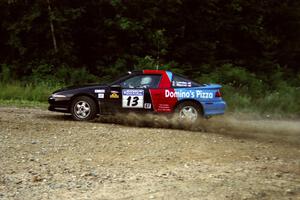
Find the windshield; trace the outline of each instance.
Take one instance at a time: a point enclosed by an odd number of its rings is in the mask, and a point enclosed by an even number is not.
[[[118,78],[114,81],[109,84],[110,85],[114,85],[119,84],[124,80],[130,77],[131,76],[133,75],[128,73],[127,73],[125,74],[120,75],[122,76],[118,76]]]

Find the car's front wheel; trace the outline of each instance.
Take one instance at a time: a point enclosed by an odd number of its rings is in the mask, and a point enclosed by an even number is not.
[[[91,120],[95,118],[97,114],[97,108],[96,104],[92,98],[85,96],[78,96],[80,97],[76,97],[72,102],[71,107],[71,112],[73,119],[77,120],[78,121],[86,121]]]
[[[175,113],[177,117],[177,119],[181,122],[195,123],[196,122],[200,119],[203,117],[201,116],[203,116],[201,107],[196,103],[191,101],[185,101],[187,102],[180,103],[177,107],[175,111]]]

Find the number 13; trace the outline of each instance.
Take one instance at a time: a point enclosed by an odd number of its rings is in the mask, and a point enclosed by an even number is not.
[[[132,106],[133,107],[138,105],[138,103],[139,97],[135,96],[132,98],[130,95],[127,99],[127,106],[131,107]]]

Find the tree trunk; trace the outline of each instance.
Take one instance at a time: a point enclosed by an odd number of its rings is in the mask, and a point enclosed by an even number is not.
[[[53,44],[55,53],[57,53],[58,49],[57,50],[57,45],[55,33],[53,22],[52,17],[51,18],[52,11],[50,3],[50,0],[47,0],[48,4],[49,17],[50,25],[51,32]]]

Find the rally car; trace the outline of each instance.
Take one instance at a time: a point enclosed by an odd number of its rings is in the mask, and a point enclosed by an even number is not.
[[[217,84],[202,84],[165,70],[144,70],[142,71],[128,72],[128,74],[110,84],[104,85],[92,85],[77,87],[69,87],[55,91],[48,99],[50,111],[56,111],[60,112],[71,113],[73,119],[81,121],[90,120],[94,119],[98,115],[102,115],[120,113],[137,112],[164,113],[175,114],[179,119],[186,120],[193,122],[201,118],[207,118],[215,115],[224,114],[226,103],[222,98],[220,90],[221,86]]]

